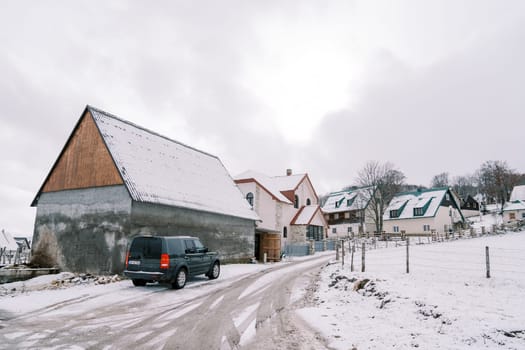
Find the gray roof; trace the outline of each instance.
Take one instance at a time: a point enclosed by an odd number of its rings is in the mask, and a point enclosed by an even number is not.
[[[258,220],[258,216],[252,209],[218,157],[173,140],[124,120],[91,106],[87,106],[86,110],[90,112],[131,197],[134,201],[152,203],[198,210],[254,220]]]

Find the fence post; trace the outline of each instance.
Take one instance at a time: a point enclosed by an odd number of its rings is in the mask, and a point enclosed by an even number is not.
[[[409,271],[409,237],[407,237],[406,240],[406,272],[408,275]]]
[[[487,245],[485,250],[486,254],[486,278],[490,278],[490,267],[489,252],[489,248]]]
[[[339,261],[339,241],[335,241],[336,257],[336,261]]]
[[[351,272],[355,271],[354,270],[354,261],[355,245],[355,240],[353,246],[352,244],[351,253]]]
[[[362,245],[362,267],[361,272],[365,272],[365,250],[366,252],[365,242],[363,242]]]
[[[342,266],[344,266],[345,249],[345,243],[344,245],[345,241],[343,240],[341,240],[341,252],[342,262]]]

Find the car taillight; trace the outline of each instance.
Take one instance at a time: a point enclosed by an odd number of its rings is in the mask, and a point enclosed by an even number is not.
[[[170,264],[169,254],[162,254],[160,260],[160,268],[163,269],[168,269]]]
[[[129,256],[130,255],[129,250],[126,255],[125,264],[126,268],[128,268],[128,264]]]

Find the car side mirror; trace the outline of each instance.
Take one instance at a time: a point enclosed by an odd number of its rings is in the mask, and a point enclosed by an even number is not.
[[[191,249],[186,249],[185,252],[187,254],[193,254],[195,253],[195,249],[193,249],[189,248]]]

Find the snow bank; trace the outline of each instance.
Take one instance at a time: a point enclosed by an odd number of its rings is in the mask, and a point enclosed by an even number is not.
[[[525,289],[525,232],[519,232],[487,237],[424,245],[410,245],[410,273],[406,274],[406,246],[366,251],[366,272],[351,272],[349,260],[343,268],[340,262],[332,264],[325,268],[314,301],[316,305],[297,311],[303,318],[328,339],[330,347],[340,349],[433,348],[451,349],[478,348],[525,349],[525,311],[522,300]],[[489,246],[491,269],[491,278],[486,278],[485,246]],[[359,291],[354,290],[356,283],[366,279],[370,281]],[[361,270],[359,253],[355,265],[357,271]]]

